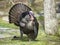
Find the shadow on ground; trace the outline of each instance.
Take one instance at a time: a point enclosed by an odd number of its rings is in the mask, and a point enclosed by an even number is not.
[[[20,40],[24,42],[26,41],[27,43],[29,41],[28,37],[24,36],[23,37],[23,38],[15,36],[11,39],[14,40]],[[37,40],[32,40],[35,41],[40,41],[36,39]]]

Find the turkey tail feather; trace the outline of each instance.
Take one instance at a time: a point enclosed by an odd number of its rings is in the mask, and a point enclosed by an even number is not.
[[[19,18],[21,15],[23,13],[27,11],[31,11],[31,8],[30,8],[24,4],[20,3],[13,5],[10,10],[9,13],[9,23],[15,23],[16,25],[20,24],[17,22],[19,22]]]

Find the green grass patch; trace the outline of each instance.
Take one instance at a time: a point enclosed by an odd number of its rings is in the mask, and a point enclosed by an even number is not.
[[[18,27],[13,24],[8,24],[10,23],[3,20],[0,18],[0,26],[3,27],[11,28],[18,29]]]
[[[37,19],[41,21],[44,21],[44,16],[39,16]]]
[[[59,44],[60,41],[58,37],[54,36],[46,36],[45,32],[43,30],[39,29],[39,32],[37,37],[35,41],[30,41],[26,40],[28,39],[28,37],[24,35],[23,38],[23,40],[20,39],[20,36],[18,36],[19,38],[11,40],[13,39],[11,38],[0,39],[0,45],[57,45],[58,44],[59,45],[60,43]],[[16,32],[15,34],[17,34]]]

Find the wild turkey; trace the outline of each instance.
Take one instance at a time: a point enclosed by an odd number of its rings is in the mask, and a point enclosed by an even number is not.
[[[24,33],[25,34],[27,35],[29,39],[34,40],[35,40],[36,36],[37,38],[38,32],[38,25],[39,25],[36,18],[33,13],[31,9],[32,8],[30,8],[24,4],[20,3],[13,5],[10,10],[9,13],[9,23],[14,23],[15,25],[20,27],[20,31],[21,37],[22,38]]]

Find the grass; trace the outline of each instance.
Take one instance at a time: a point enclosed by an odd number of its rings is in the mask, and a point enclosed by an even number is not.
[[[44,45],[42,42],[20,42],[20,41],[14,41],[14,43],[12,42],[8,44],[7,43],[6,41],[5,44],[1,44],[1,45]],[[18,43],[19,42],[19,43]],[[16,44],[15,44],[16,43]],[[45,44],[46,45],[46,44]]]
[[[14,38],[16,39],[9,37],[11,38],[0,39],[0,45],[58,45],[56,44],[60,45],[59,41],[60,43],[59,37],[53,36],[46,36],[46,33],[45,35],[44,30],[39,29],[39,32],[37,37],[35,41],[28,41],[28,38],[25,34],[22,40],[21,41],[20,36],[16,36],[19,38]],[[16,34],[16,33],[15,32],[15,34]]]
[[[10,23],[3,20],[0,18],[0,26],[3,27],[12,28],[17,29],[18,27],[13,24],[8,24]]]

